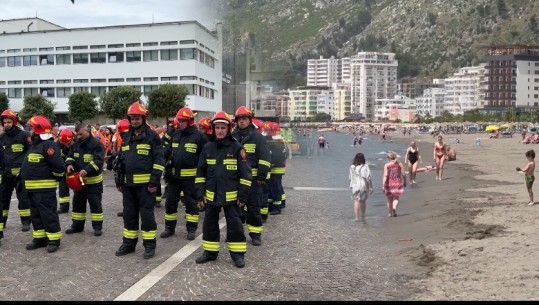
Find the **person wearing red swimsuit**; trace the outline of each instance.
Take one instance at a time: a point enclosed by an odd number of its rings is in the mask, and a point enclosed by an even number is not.
[[[438,137],[438,141],[434,144],[434,159],[436,166],[436,180],[442,180],[443,168],[444,163],[445,163],[447,152],[446,146],[443,142],[443,138],[440,134]]]

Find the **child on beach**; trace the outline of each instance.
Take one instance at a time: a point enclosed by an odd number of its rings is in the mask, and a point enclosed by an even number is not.
[[[535,179],[534,175],[535,165],[534,157],[535,159],[535,154],[534,150],[530,150],[525,153],[528,162],[524,168],[517,167],[516,170],[520,172],[520,171],[524,172],[526,185],[529,196],[530,201],[527,205],[531,206],[535,204],[533,196],[533,192],[532,187]]]

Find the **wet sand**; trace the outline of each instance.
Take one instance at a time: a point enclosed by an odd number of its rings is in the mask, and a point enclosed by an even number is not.
[[[514,169],[526,165],[525,151],[534,148],[539,155],[539,145],[519,143],[520,136],[511,138],[489,139],[487,134],[472,135],[445,135],[444,142],[457,150],[457,160],[445,163],[442,182],[435,180],[435,171],[418,173],[415,185],[406,187],[406,193],[397,210],[398,218],[388,218],[383,234],[387,243],[393,246],[397,257],[387,259],[391,265],[400,269],[406,285],[403,300],[539,300],[539,225],[539,183],[534,184],[536,206],[528,206],[528,198],[523,175]],[[393,133],[392,137],[395,142],[407,143],[412,139],[416,139],[423,161],[421,166],[434,165],[433,154],[434,138],[426,133],[403,137],[402,134]],[[481,138],[481,146],[476,145],[476,137]],[[461,143],[454,143],[457,137]]]

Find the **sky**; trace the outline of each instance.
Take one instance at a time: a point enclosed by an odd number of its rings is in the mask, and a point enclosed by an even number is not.
[[[5,20],[10,19],[29,18],[38,17],[62,27],[67,28],[98,27],[102,26],[153,23],[176,21],[198,21],[210,30],[214,30],[216,21],[220,21],[216,6],[219,0],[74,0],[74,4],[69,0],[0,0],[0,19]]]

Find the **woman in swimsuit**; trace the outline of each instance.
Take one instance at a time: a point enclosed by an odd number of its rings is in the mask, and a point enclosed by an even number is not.
[[[438,136],[438,140],[434,145],[434,159],[436,166],[436,180],[442,180],[443,168],[447,154],[447,151],[446,146],[443,142],[443,139],[441,135]]]
[[[415,179],[417,171],[418,165],[421,161],[419,150],[417,147],[416,141],[411,141],[409,146],[405,154],[405,159],[407,163],[409,171],[410,178],[411,184],[415,184],[416,183]]]

